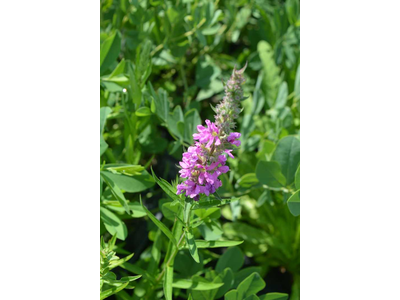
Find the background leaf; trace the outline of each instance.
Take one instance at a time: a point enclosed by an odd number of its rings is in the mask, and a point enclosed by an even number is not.
[[[282,173],[286,178],[287,184],[289,185],[294,182],[295,173],[299,164],[300,160],[300,141],[296,137],[292,136],[288,136],[279,141],[273,155],[273,159],[277,161],[281,167]]]
[[[125,224],[113,213],[109,210],[103,207],[100,207],[100,217],[105,226],[107,230],[111,235],[116,234],[118,239],[122,240],[126,240],[125,239],[127,235],[127,229]]]
[[[280,187],[285,186],[286,182],[286,178],[282,175],[279,163],[275,161],[259,161],[256,167],[256,175],[260,183],[264,184],[271,187]]]
[[[289,198],[287,204],[290,211],[294,216],[299,216],[300,214],[300,190],[298,190]]]
[[[244,259],[243,253],[241,252],[240,248],[236,247],[230,247],[232,248],[228,248],[226,252],[218,259],[217,264],[215,270],[220,273],[226,268],[229,268],[234,272],[238,271],[241,267],[243,265]]]
[[[100,53],[100,73],[103,74],[111,65],[117,58],[120,52],[121,44],[121,38],[120,33],[117,31],[107,39],[105,40],[101,46]]]

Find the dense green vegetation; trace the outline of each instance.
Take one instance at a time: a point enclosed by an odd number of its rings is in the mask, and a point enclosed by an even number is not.
[[[136,299],[299,299],[300,287],[300,143],[299,139],[300,125],[300,35],[299,4],[298,0],[280,1],[245,0],[239,1],[173,1],[103,0],[101,4],[100,119],[101,241],[101,294],[103,298]],[[222,176],[222,186],[216,195],[201,198],[199,202],[190,205],[183,195],[177,196],[178,164],[184,151],[192,144],[197,125],[213,119],[213,108],[223,97],[224,82],[229,78],[234,67],[243,67],[246,63],[244,93],[247,99],[241,102],[243,109],[236,128],[241,134],[241,146],[234,152],[235,158],[227,161],[231,170]]]

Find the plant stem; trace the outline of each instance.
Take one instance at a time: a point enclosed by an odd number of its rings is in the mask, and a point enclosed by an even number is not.
[[[158,277],[157,277],[155,285],[155,287],[162,278],[166,270],[166,269],[170,264],[173,259],[174,259],[178,252],[182,242],[185,235],[185,231],[183,231],[181,236],[177,244],[177,246],[175,250],[170,256],[164,266],[162,271]],[[187,204],[189,203],[185,202],[184,207],[184,221],[186,225],[186,227],[189,227],[190,221],[190,216],[192,205],[191,203]]]
[[[178,242],[178,247],[176,248],[174,253],[170,256],[163,269],[159,276],[158,276],[156,280],[156,284],[154,285],[157,285],[159,281],[160,281],[171,261],[176,255],[178,253],[180,244],[182,241],[185,234],[185,232],[183,232]]]

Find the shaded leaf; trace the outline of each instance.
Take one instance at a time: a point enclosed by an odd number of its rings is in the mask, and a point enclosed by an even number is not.
[[[100,74],[103,74],[111,65],[117,58],[119,54],[121,46],[121,37],[119,31],[116,31],[113,35],[108,38],[102,43],[100,51]]]
[[[199,256],[197,248],[195,239],[194,238],[193,233],[191,228],[189,228],[187,232],[186,230],[185,236],[189,251],[194,260],[198,263],[199,263]]]
[[[120,189],[131,193],[135,193],[143,191],[153,186],[155,182],[154,180],[147,171],[143,171],[140,175],[130,176],[123,175],[119,174],[115,174],[105,171],[100,172],[104,174],[114,182]]]
[[[171,231],[160,221],[142,204],[144,203],[141,203],[141,204],[143,208],[146,212],[148,216],[159,229],[171,240],[176,247],[178,247],[177,243]]]
[[[244,256],[239,247],[233,247],[228,249],[227,250],[219,259],[218,259],[215,270],[220,273],[226,268],[230,268],[234,273],[240,269],[244,262]]]
[[[286,180],[281,171],[279,163],[275,161],[260,161],[257,163],[256,170],[256,175],[260,183],[264,184],[271,187],[280,187],[285,186],[286,182]]]
[[[295,173],[298,167],[300,160],[300,143],[299,139],[293,136],[288,136],[281,139],[278,143],[274,152],[273,156],[273,160],[277,161],[281,168],[282,173],[286,179],[286,184],[289,185],[294,182]]]
[[[288,199],[287,204],[290,212],[295,216],[299,216],[300,214],[300,190],[298,190]]]
[[[178,279],[174,281],[172,285],[175,288],[186,289],[199,290],[203,290],[216,289],[221,287],[225,283],[215,283],[198,281],[190,279]]]
[[[100,216],[108,232],[113,235],[116,234],[119,239],[124,241],[127,235],[127,229],[125,224],[113,213],[107,209],[103,207],[100,207]]]

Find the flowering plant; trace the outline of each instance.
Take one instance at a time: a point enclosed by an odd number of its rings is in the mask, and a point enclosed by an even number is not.
[[[228,172],[229,168],[226,164],[227,158],[225,154],[234,159],[232,152],[234,146],[238,147],[241,143],[239,139],[241,134],[233,131],[235,127],[235,119],[237,119],[240,112],[240,102],[243,98],[243,91],[241,85],[245,82],[243,74],[248,64],[239,70],[234,69],[232,75],[225,85],[225,95],[221,103],[216,106],[215,123],[208,120],[205,121],[206,127],[202,125],[197,126],[198,133],[193,134],[193,139],[197,141],[193,146],[189,147],[187,152],[183,153],[180,163],[180,177],[187,179],[177,186],[177,195],[184,193],[189,197],[195,200],[199,200],[200,193],[208,196],[214,193],[222,184],[218,177],[222,174]]]
[[[298,300],[300,277],[299,243],[300,183],[299,153],[300,133],[299,0],[283,1],[261,1],[256,5],[250,1],[103,1],[101,2],[100,99],[100,234],[103,238],[101,245],[100,287],[101,298],[154,300],[159,299],[285,299]],[[234,62],[243,67],[245,61],[250,62],[245,70],[233,69]],[[208,104],[212,98],[221,100],[215,108]],[[243,92],[249,99],[243,100]]]

